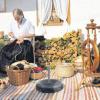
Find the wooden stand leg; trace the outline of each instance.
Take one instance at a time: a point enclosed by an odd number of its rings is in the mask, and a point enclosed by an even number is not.
[[[88,78],[84,75],[82,76],[84,76],[80,83],[78,85],[76,89],[77,90],[78,90],[82,87],[81,86],[86,84],[86,79]]]
[[[88,58],[86,56],[86,60],[84,56],[82,56],[83,64],[83,78],[77,87],[76,90],[79,90],[83,84],[83,86],[89,86],[88,82],[86,81],[88,77],[86,72],[86,68],[88,63]]]

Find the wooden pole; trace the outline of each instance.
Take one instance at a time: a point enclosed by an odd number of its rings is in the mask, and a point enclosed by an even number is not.
[[[38,10],[38,0],[36,0],[36,15],[37,25],[38,27],[39,21]]]

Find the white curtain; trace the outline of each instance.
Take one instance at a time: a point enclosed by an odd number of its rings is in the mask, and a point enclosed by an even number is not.
[[[51,15],[52,7],[52,0],[38,0],[38,24],[39,24],[36,31],[36,34],[40,35],[44,35],[46,32],[46,30],[44,26],[42,25],[45,24],[46,24],[49,19]]]
[[[56,13],[58,17],[64,21],[66,21],[67,16],[68,4],[68,0],[53,0],[55,8]]]
[[[49,19],[51,15],[52,7],[52,0],[38,0],[38,11],[39,23],[43,24],[47,23],[47,22]]]
[[[45,34],[46,32],[46,30],[44,26],[42,25],[45,24],[46,24],[49,19],[51,15],[52,7],[52,3],[53,1],[56,12],[57,16],[64,21],[62,28],[62,32],[67,32],[68,30],[68,25],[66,21],[67,16],[68,0],[38,0],[38,15],[39,21],[38,25],[39,23],[38,27],[37,31],[38,29],[37,33],[40,34]]]
[[[70,28],[66,20],[67,16],[68,8],[68,0],[53,0],[56,13],[58,17],[62,20],[63,20],[62,31],[62,33],[66,33],[66,32],[70,31]]]

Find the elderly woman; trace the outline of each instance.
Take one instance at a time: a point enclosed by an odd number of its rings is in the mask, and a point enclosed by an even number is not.
[[[31,41],[33,37],[35,32],[34,33],[34,28],[30,22],[31,21],[29,21],[25,18],[22,10],[20,9],[14,9],[13,12],[14,21],[11,22],[8,35],[10,39],[10,43],[4,47],[2,49],[0,53],[0,67],[5,67],[3,66],[9,65],[14,62],[22,60],[27,60],[29,62],[33,62],[33,49],[31,43]]]

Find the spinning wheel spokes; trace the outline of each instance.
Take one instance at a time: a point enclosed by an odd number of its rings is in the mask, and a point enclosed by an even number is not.
[[[83,60],[86,60],[84,62],[85,63],[84,67],[86,67],[87,66],[89,69],[88,70],[90,70],[90,72],[93,72],[96,71],[97,68],[99,64],[99,51],[97,46],[96,43],[93,40],[89,40],[89,43],[92,45],[93,49],[92,49],[93,55],[91,54],[91,51],[89,52],[89,50],[87,50],[86,46],[88,44],[88,40],[86,40],[83,42],[82,49],[83,50],[83,55],[82,56],[83,56]],[[85,56],[88,57],[85,59]],[[86,50],[87,50],[87,51]],[[84,55],[85,54],[85,55]],[[87,60],[87,61],[86,61]]]

